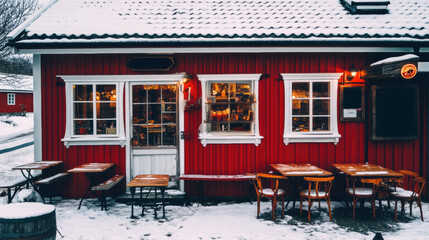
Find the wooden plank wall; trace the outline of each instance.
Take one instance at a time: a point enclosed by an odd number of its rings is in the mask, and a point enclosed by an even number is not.
[[[22,112],[20,104],[24,104],[25,105],[25,109],[23,109],[27,112],[33,112],[33,93],[31,93],[9,92],[15,94],[15,105],[8,105],[8,100],[7,98],[8,92],[0,92],[0,113],[13,113]]]
[[[426,160],[421,163],[421,159],[426,159],[426,95],[423,89],[420,107],[422,114],[421,124],[423,141],[393,141],[373,142],[369,140],[364,122],[339,123],[339,131],[342,136],[338,144],[326,143],[292,143],[286,146],[283,142],[284,108],[284,94],[283,81],[278,81],[280,73],[305,73],[344,72],[352,63],[358,68],[362,68],[375,60],[381,59],[386,56],[371,56],[364,54],[331,54],[325,53],[289,54],[179,54],[174,56],[176,64],[169,73],[184,72],[195,74],[263,73],[270,75],[259,82],[259,114],[260,133],[264,138],[259,146],[250,144],[208,145],[204,148],[198,139],[198,128],[201,123],[201,110],[193,110],[185,113],[185,132],[190,133],[190,138],[185,141],[185,173],[194,174],[238,174],[252,172],[269,172],[269,163],[310,163],[331,171],[331,163],[349,163],[364,162],[367,155],[368,162],[382,165],[396,170],[406,169],[422,173],[426,176]],[[126,67],[126,62],[133,56],[129,55],[104,55],[42,55],[42,118],[43,160],[65,160],[65,170],[86,162],[116,162],[116,173],[125,174],[125,149],[118,146],[72,146],[67,150],[61,141],[65,130],[65,109],[64,86],[56,80],[56,75],[85,75],[150,74],[152,73],[133,72]],[[248,194],[248,185],[243,183],[232,184],[213,183],[205,185],[204,194],[208,196],[243,196]],[[89,184],[83,174],[73,174],[64,191],[64,197],[80,197]],[[201,95],[201,87],[198,79],[192,79],[189,84],[192,88],[192,95],[197,100]],[[194,186],[187,185],[186,192],[195,195]]]

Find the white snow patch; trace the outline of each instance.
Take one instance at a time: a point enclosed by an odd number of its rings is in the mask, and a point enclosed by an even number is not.
[[[15,203],[4,205],[0,205],[0,218],[5,219],[15,219],[35,217],[47,214],[52,212],[55,211],[55,206],[47,204],[39,203],[28,202],[24,203]]]
[[[396,62],[408,60],[414,59],[418,60],[419,58],[419,56],[412,54],[407,54],[405,55],[396,57],[392,57],[381,60],[374,63],[370,64],[370,66],[374,66],[384,64]]]

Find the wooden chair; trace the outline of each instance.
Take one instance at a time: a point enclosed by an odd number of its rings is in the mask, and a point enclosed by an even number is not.
[[[372,207],[373,212],[373,216],[374,220],[376,218],[375,211],[375,198],[377,191],[378,186],[379,186],[382,181],[382,179],[360,179],[362,186],[356,186],[356,183],[359,179],[353,178],[348,178],[346,182],[347,182],[347,194],[352,196],[353,198],[353,219],[355,219],[355,213],[356,203],[359,199],[360,200],[364,201],[365,199],[369,200]],[[352,182],[352,186],[350,188],[350,182]]]
[[[392,191],[390,194],[395,201],[395,221],[397,221],[397,204],[398,200],[401,201],[401,214],[405,214],[404,206],[406,202],[410,203],[410,217],[412,214],[412,205],[415,201],[420,208],[421,220],[424,221],[422,209],[421,198],[421,193],[425,185],[426,181],[425,179],[420,177],[417,173],[405,170],[398,171],[405,175],[404,176],[403,188],[397,188],[396,191]]]
[[[313,177],[304,177],[304,180],[308,182],[308,189],[301,190],[300,195],[300,214],[302,214],[302,201],[304,200],[308,201],[308,221],[311,222],[310,215],[310,209],[314,201],[314,200],[318,200],[319,204],[319,212],[320,210],[320,200],[325,199],[328,205],[329,213],[330,220],[332,220],[331,214],[330,199],[330,192],[332,185],[334,177],[325,177],[321,178]]]
[[[259,218],[260,208],[260,202],[262,198],[267,198],[272,200],[272,218],[274,222],[276,219],[276,208],[277,202],[280,198],[282,202],[282,215],[284,218],[284,197],[286,193],[283,189],[279,189],[279,181],[288,179],[284,176],[261,173],[257,173],[254,183],[255,188],[257,197],[257,218]],[[265,188],[262,182],[267,180],[271,183],[274,179],[274,188],[269,187]]]

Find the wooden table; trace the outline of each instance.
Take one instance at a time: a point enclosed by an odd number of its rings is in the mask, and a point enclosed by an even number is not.
[[[134,199],[135,193],[135,189],[140,186],[140,200],[142,203],[142,216],[144,213],[144,206],[152,206],[155,212],[155,218],[157,218],[157,214],[156,207],[158,206],[157,201],[157,188],[159,188],[161,192],[161,198],[163,213],[163,218],[165,218],[165,200],[164,195],[165,189],[168,185],[169,179],[169,175],[138,175],[130,181],[126,186],[130,188],[132,197],[131,214],[131,218],[135,218],[133,213],[134,211],[135,197]],[[143,189],[146,187],[150,187],[149,192],[147,193],[145,198],[147,199],[153,187],[155,190],[155,197],[152,204],[143,204]]]
[[[300,181],[302,177],[327,177],[332,175],[332,173],[313,165],[306,163],[308,164],[270,164],[270,167],[284,176],[287,176],[290,181],[291,181],[294,192],[292,202],[293,200],[293,210],[295,206],[295,201],[299,199],[300,185]],[[291,200],[289,200],[286,206],[288,205]]]
[[[325,177],[330,176],[333,174],[330,172],[313,165],[309,164],[270,164],[271,167],[275,170],[280,173],[284,176],[291,177]]]
[[[37,161],[39,162],[34,162],[18,166],[12,168],[12,170],[20,170],[22,174],[28,181],[28,183],[36,189],[34,184],[35,180],[34,176],[31,173],[32,170],[40,170],[44,171],[59,165],[63,163],[62,161]]]
[[[361,164],[332,164],[332,165],[338,172],[342,172],[351,177],[362,178],[398,178],[403,177],[403,174],[377,165],[360,163]]]
[[[96,176],[105,172],[111,168],[115,166],[115,163],[86,163],[69,170],[67,171],[70,173],[84,173],[87,178],[88,178],[90,183],[88,188],[80,201],[78,209],[79,210],[84,199],[92,194],[96,197],[101,201],[101,198],[97,195],[95,191],[92,191],[92,187],[96,185],[98,183],[95,180]]]

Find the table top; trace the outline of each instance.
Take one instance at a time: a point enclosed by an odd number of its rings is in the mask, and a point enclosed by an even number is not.
[[[333,174],[330,172],[313,165],[306,163],[308,164],[270,164],[271,167],[280,173],[284,176],[293,177],[293,176],[300,177],[312,176],[321,177],[331,176]]]
[[[131,180],[127,185],[127,187],[167,187],[168,185],[169,179],[169,175],[153,175],[147,174],[149,175],[138,175]]]
[[[333,167],[342,172],[352,177],[380,177],[384,178],[391,177],[401,177],[404,175],[400,173],[377,165],[360,163],[361,164],[332,164]]]
[[[86,163],[71,169],[67,171],[69,172],[74,173],[97,173],[104,172],[115,165],[115,163]]]
[[[39,162],[34,162],[18,166],[12,168],[12,170],[41,170],[48,169],[48,168],[56,166],[63,163],[62,161],[37,161]]]

